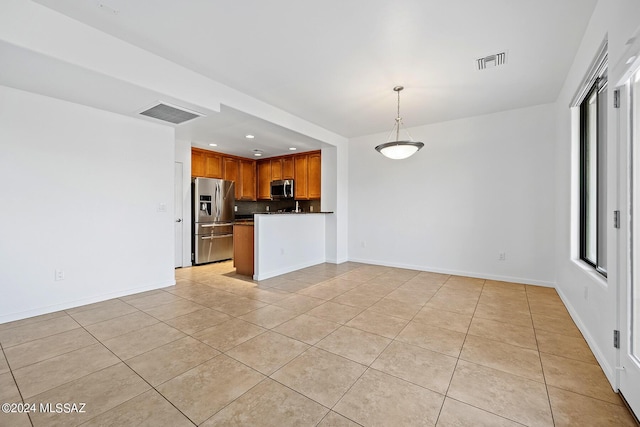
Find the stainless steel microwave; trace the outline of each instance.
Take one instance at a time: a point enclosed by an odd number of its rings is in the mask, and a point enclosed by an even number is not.
[[[294,180],[276,180],[271,182],[271,198],[275,200],[286,199],[294,199]]]

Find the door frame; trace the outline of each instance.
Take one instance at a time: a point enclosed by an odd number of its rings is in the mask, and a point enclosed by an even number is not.
[[[179,268],[184,266],[184,252],[185,248],[184,241],[185,226],[184,209],[184,187],[183,183],[184,179],[184,163],[176,161],[174,163],[174,235],[176,238],[174,240],[174,257],[180,252],[180,257],[175,259],[175,268]],[[179,237],[176,232],[176,227],[180,229]],[[180,199],[176,193],[179,188],[180,192]],[[181,215],[177,215],[179,211]],[[178,225],[178,219],[180,220]]]
[[[616,252],[617,292],[617,329],[619,333],[619,346],[616,357],[616,387],[636,417],[640,416],[640,388],[636,386],[640,383],[640,360],[631,354],[631,306],[634,260],[640,253],[640,242],[633,242],[632,233],[634,227],[640,227],[640,221],[633,222],[633,204],[640,206],[640,200],[634,200],[633,192],[640,194],[640,189],[633,188],[633,174],[640,174],[640,168],[633,168],[634,158],[640,156],[640,147],[633,147],[634,140],[639,140],[640,135],[633,135],[632,129],[633,123],[632,115],[640,121],[640,111],[633,111],[631,104],[631,83],[636,73],[640,73],[640,60],[637,60],[622,72],[615,88],[618,93],[618,105],[614,113],[616,129],[618,157],[617,172],[615,177],[617,184],[618,209],[620,213],[619,228],[617,232]],[[636,268],[640,268],[640,260],[636,260]],[[640,97],[640,93],[634,93],[633,97]],[[639,335],[640,331],[632,331]]]

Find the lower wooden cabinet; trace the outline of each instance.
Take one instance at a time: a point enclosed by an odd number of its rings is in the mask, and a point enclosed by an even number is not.
[[[238,223],[234,225],[233,232],[234,256],[234,265],[237,274],[253,277],[254,271],[254,224],[246,224]]]

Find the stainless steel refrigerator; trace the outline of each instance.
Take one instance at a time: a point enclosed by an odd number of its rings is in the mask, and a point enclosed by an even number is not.
[[[235,195],[235,187],[234,182],[220,179],[200,178],[194,178],[192,185],[193,215],[192,222],[193,226],[192,251],[192,260],[194,265],[229,259],[233,258],[233,230]]]

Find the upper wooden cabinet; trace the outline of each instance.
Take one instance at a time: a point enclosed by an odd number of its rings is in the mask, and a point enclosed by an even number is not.
[[[270,184],[272,175],[271,168],[271,162],[267,160],[257,162],[257,199],[261,199],[263,200],[271,198],[271,191]]]
[[[205,161],[206,151],[192,148],[191,159],[191,177],[205,177]]]
[[[282,161],[281,159],[271,159],[273,160],[269,160],[271,164],[271,180],[282,180],[283,176]]]
[[[256,200],[256,184],[255,180],[256,172],[256,162],[253,160],[230,156],[207,150],[196,148],[192,148],[192,158],[191,173],[192,177],[202,177],[223,179],[235,182],[235,196],[236,200]]]
[[[241,159],[239,162],[240,168],[240,174],[238,182],[241,183],[241,188],[240,197],[237,199],[256,201],[256,161],[252,160],[245,160]]]
[[[223,159],[223,179],[228,180],[234,181],[234,182],[238,180],[239,172],[239,160],[235,158],[225,157]]]
[[[214,178],[223,178],[223,170],[222,157],[219,153],[209,152],[205,154],[205,177]]]
[[[281,159],[282,169],[282,179],[294,179],[295,175],[294,170],[294,160],[293,156],[289,156]]]
[[[294,179],[295,184],[294,187],[295,199],[302,200],[309,200],[320,199],[321,195],[321,151],[294,155],[294,170],[295,174]]]
[[[281,180],[294,179],[294,156],[286,156],[288,157],[274,158],[276,159],[264,160],[271,162],[271,180]]]
[[[192,160],[191,173],[192,177],[223,178],[223,171],[222,154],[202,149],[192,148]]]
[[[294,156],[294,195],[296,200],[308,199],[308,154],[303,154]]]
[[[295,179],[294,192],[295,199],[302,200],[321,199],[321,152],[317,151],[262,160],[258,161],[232,156],[197,148],[192,148],[192,155],[191,176],[196,177],[221,178],[235,182],[235,200],[271,200],[271,180]]]
[[[256,201],[256,162],[252,160],[247,160],[239,158],[229,157],[223,157],[224,170],[223,177],[226,180],[234,181],[235,185],[235,196],[236,200],[243,200]]]
[[[314,199],[321,199],[321,156],[320,152],[316,153],[309,154],[308,161],[308,198],[313,200]]]

